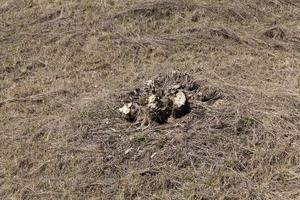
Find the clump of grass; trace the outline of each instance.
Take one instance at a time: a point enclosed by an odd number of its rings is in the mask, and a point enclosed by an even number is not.
[[[244,117],[243,117],[240,119],[238,123],[242,125],[242,126],[249,127],[253,126],[255,122],[255,120],[251,117],[246,116]]]
[[[86,111],[81,111],[79,114],[81,118],[88,118],[92,116],[94,114],[92,112]]]
[[[147,138],[143,136],[140,136],[135,139],[138,144],[138,145],[142,145],[146,143],[147,142]]]

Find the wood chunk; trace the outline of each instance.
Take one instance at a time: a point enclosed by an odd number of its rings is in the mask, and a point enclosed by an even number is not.
[[[157,106],[156,101],[157,99],[155,95],[151,95],[148,99],[148,107],[151,108],[156,108]]]
[[[132,103],[127,103],[129,104],[126,104],[121,108],[118,109],[120,112],[126,115],[129,115],[131,110],[130,107],[131,109]]]
[[[187,102],[186,95],[181,91],[179,91],[176,95],[174,99],[174,105],[178,107],[179,108],[185,105],[186,105],[186,100]]]

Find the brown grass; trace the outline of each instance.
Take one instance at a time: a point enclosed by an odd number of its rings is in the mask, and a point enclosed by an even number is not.
[[[247,1],[227,0],[219,1],[207,0],[201,1],[191,0],[127,1],[115,0],[89,1],[0,0],[0,199],[204,199],[300,199],[300,76],[299,3],[295,0],[262,0]],[[213,103],[199,101],[189,114],[171,123],[146,127],[133,125],[124,120],[117,110],[121,105],[118,98],[120,94],[140,86],[147,80],[159,73],[168,73],[174,70],[185,71],[196,79],[206,83],[207,89],[216,88],[224,94],[223,100]]]

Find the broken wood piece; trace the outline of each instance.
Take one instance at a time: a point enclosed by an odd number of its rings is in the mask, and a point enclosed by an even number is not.
[[[179,108],[185,105],[186,105],[186,101],[187,101],[185,94],[181,91],[179,91],[176,95],[174,99],[174,102],[173,102],[175,106],[177,106]]]
[[[127,103],[129,104],[125,104],[122,108],[119,108],[119,111],[122,113],[126,115],[130,114],[130,110],[132,109],[130,109],[132,105],[132,103]]]

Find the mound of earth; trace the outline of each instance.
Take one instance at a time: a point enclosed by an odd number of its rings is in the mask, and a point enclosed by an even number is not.
[[[129,122],[143,125],[147,125],[153,122],[160,124],[172,122],[175,119],[180,118],[190,113],[192,109],[198,107],[200,102],[205,102],[208,104],[212,104],[224,96],[220,89],[212,87],[204,81],[196,80],[189,74],[176,71],[174,71],[169,74],[160,74],[154,77],[153,79],[146,81],[144,85],[126,93],[121,98],[123,102],[123,107],[119,108],[119,110]]]

